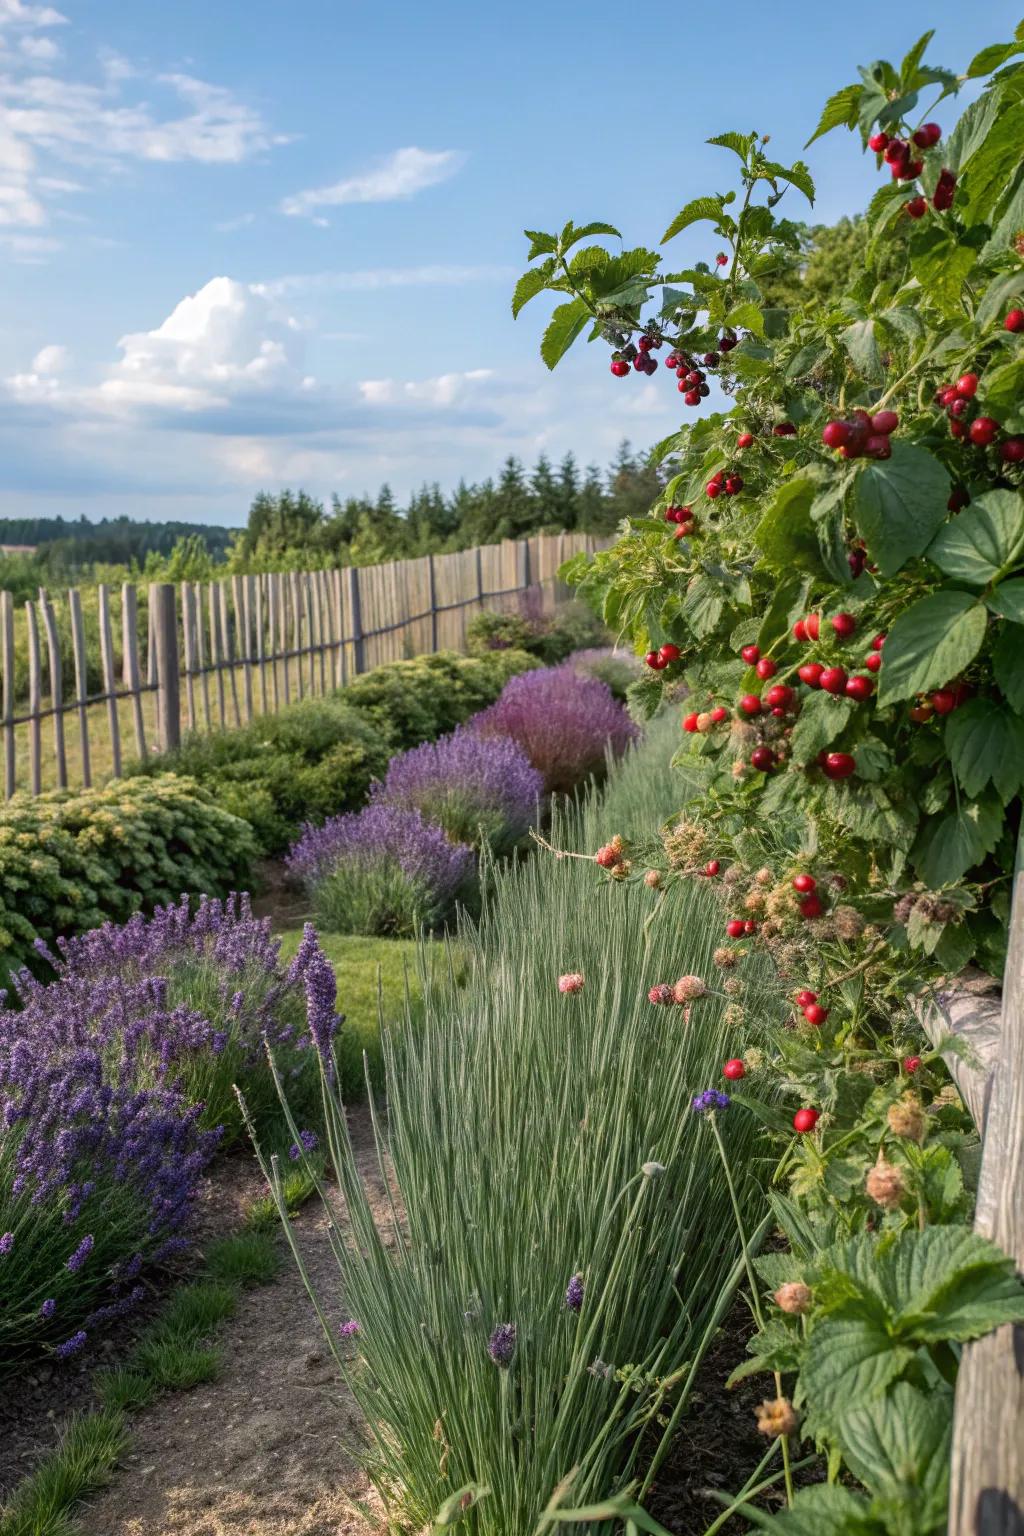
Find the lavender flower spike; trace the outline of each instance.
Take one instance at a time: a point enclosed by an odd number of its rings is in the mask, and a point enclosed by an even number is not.
[[[717,1110],[727,1110],[731,1102],[728,1094],[709,1088],[692,1099],[692,1108],[695,1113],[700,1114]]]
[[[490,1358],[498,1366],[503,1369],[508,1367],[515,1352],[517,1341],[517,1329],[515,1323],[503,1323],[496,1326],[491,1333],[487,1347]]]
[[[584,1297],[584,1281],[582,1273],[575,1273],[570,1280],[565,1295],[565,1305],[567,1309],[577,1314],[581,1311]]]

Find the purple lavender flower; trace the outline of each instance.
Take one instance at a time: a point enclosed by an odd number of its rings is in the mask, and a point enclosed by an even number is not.
[[[350,1319],[340,1325],[339,1330],[339,1335],[343,1338],[347,1339],[358,1335],[361,1331],[360,1324],[355,1319]]]
[[[5,1232],[0,1238],[0,1257],[5,1257],[10,1254],[14,1246],[14,1234],[11,1232]]]
[[[308,1129],[304,1129],[299,1132],[299,1143],[293,1143],[289,1149],[289,1157],[296,1162],[302,1155],[303,1151],[310,1153],[318,1147],[318,1138],[315,1132]]]
[[[303,937],[289,973],[301,980],[306,997],[306,1015],[309,1034],[325,1067],[331,1071],[331,1047],[334,1035],[341,1021],[336,1009],[337,995],[337,982],[334,969],[320,947],[315,930],[311,924],[305,924]]]
[[[75,1251],[70,1255],[66,1262],[66,1268],[73,1273],[79,1271],[85,1263],[94,1246],[94,1239],[91,1234],[87,1234],[82,1239]]]
[[[48,1322],[55,1315],[57,1308],[57,1304],[55,1298],[48,1298],[43,1301],[39,1310],[41,1317]]]
[[[575,1313],[581,1312],[584,1296],[584,1280],[581,1272],[572,1276],[568,1284],[565,1296],[565,1307]]]
[[[502,1368],[508,1367],[515,1352],[517,1341],[517,1329],[515,1323],[501,1323],[494,1328],[489,1338],[487,1347],[490,1358],[496,1365]]]
[[[87,1333],[83,1330],[79,1330],[55,1348],[55,1355],[62,1360],[67,1359],[80,1351],[84,1346],[87,1340]]]
[[[693,1098],[692,1103],[692,1108],[695,1113],[699,1114],[717,1110],[726,1110],[730,1104],[730,1099],[728,1095],[715,1089],[708,1089]]]
[[[526,672],[509,680],[497,702],[474,718],[472,728],[485,735],[505,735],[515,741],[543,776],[548,791],[568,792],[589,775],[603,772],[607,753],[618,757],[639,734],[638,730],[606,685],[595,678],[578,673],[571,665]]]
[[[453,841],[473,844],[483,839],[501,852],[515,845],[535,819],[543,792],[543,779],[520,748],[508,736],[484,738],[470,726],[391,758],[384,781],[373,786],[373,802],[420,811],[428,820],[441,825]]]

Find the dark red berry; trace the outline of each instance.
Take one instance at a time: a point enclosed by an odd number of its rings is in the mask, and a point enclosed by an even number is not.
[[[647,335],[643,335],[639,337],[637,344],[638,348],[641,352],[647,352],[653,347],[653,338]]]
[[[722,1068],[722,1075],[731,1081],[737,1081],[742,1079],[747,1072],[742,1059],[734,1058],[727,1061]]]
[[[821,764],[822,770],[827,778],[834,780],[845,779],[854,773],[856,766],[855,758],[849,754],[838,752],[824,754],[824,760]]]
[[[864,446],[865,456],[877,460],[884,460],[891,457],[891,445],[890,438],[884,434],[871,434],[867,439]]]
[[[741,450],[752,446],[754,440],[753,435],[749,432],[742,432],[737,439],[737,445]]]
[[[655,670],[661,670],[668,664],[662,657],[659,651],[652,651],[647,652],[645,657],[645,661],[648,667]]]
[[[828,1015],[828,1011],[820,1004],[815,1002],[805,1006],[803,1010],[804,1016],[808,1022],[814,1025],[819,1026],[824,1023]]]
[[[847,446],[851,438],[852,430],[849,422],[838,420],[827,423],[822,430],[821,438],[824,445],[835,449]]]
[[[817,895],[812,893],[804,898],[800,903],[801,914],[805,920],[811,920],[820,916],[823,910],[821,901]]]
[[[726,932],[729,937],[734,938],[738,938],[743,936],[745,929],[744,921],[739,919],[732,919],[726,925]]]
[[[797,431],[796,427],[792,422],[785,421],[775,425],[772,430],[775,437],[785,437],[795,435]]]
[[[844,669],[838,666],[834,666],[825,669],[820,678],[820,685],[823,690],[834,695],[842,694],[845,690],[847,681],[847,675]]]
[[[1000,430],[999,423],[989,416],[978,416],[971,424],[969,428],[969,437],[971,442],[977,446],[988,446],[995,438]]]
[[[701,396],[699,390],[686,389],[684,396],[684,402],[687,406],[694,407],[700,404]],[[682,388],[682,384],[678,387]]]
[[[971,408],[968,400],[957,396],[949,405],[947,408],[951,417],[958,419],[965,417]]]
[[[703,362],[710,367],[716,367],[720,360],[719,354],[715,352],[710,352],[703,355]]]
[[[683,730],[688,733],[695,733],[698,729],[698,717],[697,713],[691,713],[684,717],[682,724]]]
[[[793,1126],[798,1133],[803,1134],[813,1131],[819,1118],[818,1112],[810,1108],[802,1108],[796,1112],[793,1118]]]
[[[1024,437],[1016,436],[1007,439],[1002,445],[1000,451],[1003,462],[1014,464],[1024,462]]]
[[[681,653],[680,648],[674,644],[667,643],[661,646],[659,654],[663,663],[668,664],[679,660]]]
[[[806,894],[812,892],[816,889],[817,883],[814,877],[809,874],[802,873],[795,876],[792,881],[793,888],[801,894]]]
[[[713,480],[708,482],[705,488],[706,494],[710,499],[715,499],[722,493],[723,485],[720,481]]]
[[[970,499],[969,495],[965,489],[961,487],[957,487],[952,492],[947,502],[947,509],[951,512],[957,512],[961,510],[970,503]]]
[[[879,131],[870,137],[868,141],[868,147],[877,154],[885,151],[889,143],[889,137],[884,131]]]
[[[857,626],[854,616],[846,612],[840,612],[831,618],[830,623],[835,634],[841,638],[847,638],[855,632]]]
[[[732,496],[739,494],[743,490],[744,482],[742,476],[738,475],[733,475],[726,478],[724,483],[726,494]]]
[[[975,373],[966,373],[957,380],[955,388],[958,396],[965,399],[971,399],[976,395],[979,383],[979,376]]]
[[[870,678],[859,675],[854,675],[848,679],[844,690],[846,695],[858,702],[863,702],[870,698],[874,690],[874,683]]]
[[[630,370],[628,362],[622,359],[616,359],[611,362],[610,369],[611,373],[617,377],[622,377],[627,376]]]
[[[798,668],[798,677],[808,686],[814,688],[820,687],[820,681],[825,668],[820,663],[807,663]]]
[[[767,679],[775,675],[778,669],[777,661],[770,657],[765,657],[757,661],[756,666],[756,670],[759,677],[763,679]]]
[[[873,434],[890,435],[899,427],[899,417],[897,413],[891,410],[882,410],[871,416],[871,430]]]
[[[744,920],[744,933],[749,936],[756,932],[757,927],[757,923],[751,919]]]
[[[924,217],[927,212],[927,203],[925,197],[918,195],[909,200],[905,206],[905,210],[908,216],[914,220],[918,220]]]
[[[920,149],[931,149],[941,140],[942,132],[940,125],[934,122],[930,122],[925,124],[913,134],[913,142]]]
[[[759,771],[768,772],[774,765],[775,759],[773,750],[766,746],[760,746],[752,752],[750,761],[752,766]]]
[[[755,644],[749,644],[741,648],[741,657],[748,665],[752,665],[758,661],[760,657],[760,648]]]
[[[897,137],[888,140],[883,152],[886,163],[891,165],[901,163],[909,158],[909,144],[905,141]]]
[[[794,690],[786,684],[774,684],[766,691],[765,700],[769,707],[787,709],[791,707],[795,700]]]
[[[718,874],[720,867],[720,862],[717,860],[711,860],[705,865],[703,873],[708,877],[713,877]]]
[[[957,696],[953,689],[945,688],[934,691],[930,696],[930,702],[935,713],[941,715],[946,715],[952,712],[957,706]]]
[[[816,1002],[818,998],[818,994],[809,989],[804,989],[796,994],[796,1004],[802,1008]]]
[[[932,200],[936,211],[946,211],[953,205],[956,185],[956,175],[948,169],[943,169],[940,174]]]
[[[753,716],[761,712],[762,706],[761,700],[759,696],[751,694],[747,694],[740,698],[739,704],[741,709],[745,714]]]
[[[871,652],[865,659],[863,664],[867,670],[873,673],[877,673],[881,669],[882,663],[882,656],[877,652]]]
[[[1024,310],[1016,308],[1008,312],[1004,320],[1004,327],[1008,332],[1018,333],[1024,330]]]

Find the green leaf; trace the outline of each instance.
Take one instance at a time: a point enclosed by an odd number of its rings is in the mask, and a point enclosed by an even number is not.
[[[843,1456],[851,1472],[871,1493],[919,1505],[924,1530],[943,1515],[948,1484],[948,1452],[952,1420],[952,1393],[936,1390],[927,1395],[906,1382],[897,1382],[885,1396],[863,1406],[856,1406],[844,1417],[842,1442]]]
[[[793,762],[801,766],[811,762],[845,730],[856,708],[851,700],[834,696],[820,690],[809,695],[802,703],[800,714],[793,729],[790,745]]]
[[[1024,269],[1019,268],[1009,273],[994,279],[988,286],[976,312],[975,323],[980,333],[986,333],[1010,302],[1024,294]],[[987,372],[985,378],[987,388],[991,373]]]
[[[720,135],[709,138],[706,142],[710,145],[729,148],[744,162],[757,139],[757,135],[753,133],[745,135],[729,131]]]
[[[815,186],[808,167],[801,161],[795,162],[793,166],[788,168],[778,163],[766,161],[760,166],[760,176],[771,181],[785,180],[802,192],[813,206],[815,194]]]
[[[671,222],[662,237],[660,243],[666,243],[692,224],[704,220],[718,223],[723,211],[722,199],[709,196],[704,196],[695,199],[685,205]]]
[[[845,1414],[855,1403],[863,1404],[880,1395],[913,1358],[913,1350],[895,1343],[882,1317],[869,1315],[863,1307],[852,1310],[858,1303],[849,1303],[846,1316],[841,1310],[817,1323],[809,1337],[801,1382],[817,1432],[838,1433]]]
[[[985,409],[993,414],[1003,423],[1010,417],[1019,413],[1024,392],[1024,358],[1015,357],[986,372],[982,386]]]
[[[923,553],[946,518],[950,484],[948,473],[935,457],[921,447],[898,440],[892,444],[891,459],[866,463],[857,475],[854,494],[854,513],[858,528],[882,574],[890,577],[911,557]]]
[[[546,262],[539,267],[530,269],[521,277],[516,285],[512,300],[512,316],[517,317],[523,307],[534,297],[545,289],[554,270],[554,262]]]
[[[554,254],[557,249],[557,240],[555,236],[541,232],[526,230],[524,232],[531,245],[528,255],[528,260],[532,261],[537,256],[543,254]]]
[[[705,639],[717,626],[725,605],[720,589],[707,577],[698,576],[690,582],[682,607],[682,616],[696,639]]]
[[[542,358],[549,369],[553,369],[584,328],[591,317],[589,308],[583,299],[577,299],[556,308],[542,338],[540,349]]]
[[[991,45],[981,50],[971,61],[966,72],[967,78],[974,79],[990,74],[1010,58],[1024,50],[1024,44],[1017,42],[1003,44]]]
[[[1024,627],[1007,622],[1001,625],[992,649],[992,662],[994,679],[1010,706],[1020,715],[1024,715]]]
[[[841,89],[827,100],[815,132],[807,142],[806,148],[818,138],[837,127],[844,126],[852,130],[857,126],[859,109],[864,89],[860,84],[854,84]]]
[[[889,1529],[882,1519],[872,1516],[865,1500],[842,1486],[822,1484],[801,1489],[797,1494],[791,1507],[774,1516],[753,1505],[742,1504],[737,1513],[757,1528],[779,1536],[886,1536]]]
[[[561,242],[563,253],[582,239],[598,235],[604,235],[622,238],[620,231],[612,225],[602,222],[592,222],[579,227],[572,226],[571,221],[563,232]]]
[[[942,818],[932,818],[924,824],[916,842],[913,855],[915,867],[920,878],[933,890],[957,882],[995,848],[1002,831],[1004,816],[1003,806],[995,795],[971,802],[961,801],[957,807]]]
[[[1015,795],[1024,779],[1024,720],[991,698],[975,698],[962,705],[947,717],[945,728],[945,743],[956,776],[967,796],[976,797],[991,781],[1005,804]]]
[[[983,605],[972,594],[952,589],[943,589],[917,601],[898,618],[887,636],[878,696],[880,705],[887,705],[947,683],[965,668],[978,652],[985,635],[987,619]]]
[[[972,586],[985,586],[1019,554],[1024,546],[1024,496],[1008,490],[993,490],[977,498],[966,511],[942,527],[926,551],[928,557],[946,576]]]
[[[764,317],[761,310],[757,304],[747,301],[738,305],[731,310],[725,320],[725,325],[734,329],[746,329],[760,338],[764,337],[765,329]]]
[[[957,211],[967,223],[985,220],[1005,189],[1008,179],[1021,162],[1021,145],[1024,140],[1024,102],[1010,103],[1004,100],[1003,108],[983,143],[971,157],[957,190]]]
[[[899,81],[901,89],[905,91],[914,89],[918,82],[919,67],[923,56],[934,35],[933,29],[923,34],[908,52],[901,65]]]
[[[943,225],[932,223],[914,233],[909,245],[911,268],[914,275],[927,294],[946,315],[955,314],[960,306],[965,282],[975,265],[976,255],[972,248],[955,238]]]
[[[875,382],[880,381],[884,374],[881,351],[876,332],[876,321],[869,318],[853,324],[841,332],[839,338],[854,368],[868,381]]]
[[[993,612],[1016,623],[1024,623],[1024,579],[1018,578],[1002,582],[993,590],[987,599],[988,605]]]
[[[825,574],[820,552],[817,531],[811,516],[811,508],[818,491],[818,483],[806,476],[790,479],[780,487],[773,502],[757,526],[755,537],[765,562],[779,571],[788,573],[794,568],[818,575]]]

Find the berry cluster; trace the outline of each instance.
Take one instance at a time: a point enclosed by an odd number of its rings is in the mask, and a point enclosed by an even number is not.
[[[685,404],[694,408],[711,393],[705,369],[714,369],[720,364],[722,356],[738,345],[738,336],[729,331],[719,338],[716,351],[711,351],[703,355],[703,368],[689,352],[674,349],[665,357],[665,369],[677,375],[677,388],[683,395]],[[656,332],[645,332],[639,336],[635,345],[630,341],[619,347],[613,354],[610,370],[615,377],[623,378],[633,371],[649,376],[657,370],[659,360],[651,355],[664,344],[664,338]]]
[[[738,494],[744,489],[744,479],[739,473],[720,470],[708,481],[705,487],[705,492],[709,499],[714,500],[723,493],[730,497]]]
[[[675,661],[679,660],[681,652],[679,647],[671,643],[665,643],[658,651],[653,650],[648,652],[645,657],[646,665],[654,670],[662,670]]]
[[[677,540],[686,537],[694,537],[698,532],[698,526],[690,506],[681,506],[674,504],[669,504],[665,509],[664,516],[666,521],[676,525],[674,536]]]
[[[822,430],[821,438],[824,446],[838,450],[842,458],[848,460],[864,457],[883,460],[891,456],[890,438],[899,426],[899,418],[896,412],[884,408],[872,414],[864,409],[854,410],[853,418],[829,421]]]
[[[944,408],[949,419],[950,434],[956,439],[969,441],[974,446],[984,448],[993,445],[1002,432],[999,422],[992,417],[975,413],[974,401],[978,391],[980,381],[977,372],[966,372],[953,383],[940,385],[935,394],[936,403]],[[1000,445],[1000,457],[1004,463],[1024,463],[1024,436],[1009,436]],[[1004,322],[1006,329],[1017,329],[1008,324],[1015,315],[1021,316],[1021,328],[1024,328],[1024,311],[1011,311]]]
[[[915,152],[927,152],[938,144],[942,136],[942,130],[938,124],[931,122],[923,125],[912,134],[909,141],[880,131],[870,137],[868,146],[889,165],[893,179],[900,182],[909,182],[919,179],[924,169],[924,162]],[[932,207],[939,212],[947,211],[952,207],[957,181],[955,174],[946,167],[940,172],[932,198]],[[928,205],[924,196],[919,193],[907,202],[906,211],[909,217],[916,220],[925,216]]]

